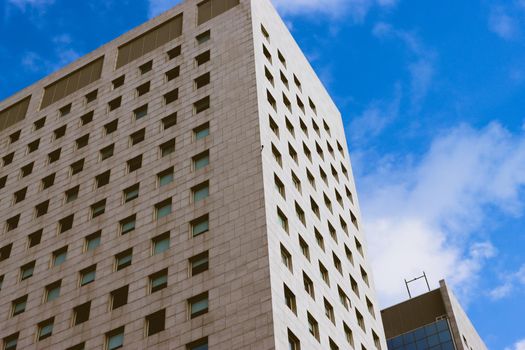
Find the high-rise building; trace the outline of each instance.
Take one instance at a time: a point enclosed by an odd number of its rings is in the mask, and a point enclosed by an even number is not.
[[[381,311],[389,350],[487,350],[486,346],[456,298],[443,279],[438,289],[423,294]]]
[[[173,350],[234,349],[387,349],[360,226],[360,216],[341,115],[269,0],[188,0],[0,103],[0,220],[3,230],[0,240],[0,335],[4,349],[168,349]]]

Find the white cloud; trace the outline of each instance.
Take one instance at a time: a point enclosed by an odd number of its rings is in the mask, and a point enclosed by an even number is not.
[[[517,21],[507,13],[502,7],[497,7],[492,9],[489,16],[489,20],[488,25],[489,25],[489,29],[503,39],[508,40],[512,40],[517,36],[519,31]]]
[[[149,5],[148,14],[150,18],[154,17],[170,9],[176,5],[182,2],[182,0],[149,0]]]
[[[499,300],[509,296],[515,291],[517,287],[525,286],[525,264],[516,271],[508,273],[503,273],[501,277],[502,283],[491,290],[488,293],[491,298],[495,300]]]
[[[17,7],[23,11],[25,11],[27,7],[41,8],[54,4],[55,0],[8,0],[8,4],[9,3]]]
[[[491,223],[492,213],[498,212],[504,215],[519,215],[523,212],[524,198],[520,198],[520,189],[525,183],[525,135],[512,135],[497,123],[493,123],[480,130],[463,125],[436,136],[427,152],[415,161],[413,156],[403,157],[387,156],[368,173],[360,176],[360,188],[362,209],[373,265],[377,289],[383,306],[407,298],[403,279],[415,277],[425,270],[435,288],[439,279],[447,278],[461,298],[469,297],[476,287],[476,282],[485,263],[498,253],[483,230],[485,224]]]
[[[32,51],[25,52],[21,60],[21,65],[28,70],[33,72],[50,73],[57,70],[74,61],[81,56],[76,50],[71,47],[72,37],[68,34],[60,34],[51,39],[55,45],[52,51],[51,57],[44,57],[37,53]]]
[[[505,350],[525,350],[525,339],[523,339],[518,341],[510,347],[505,348]]]

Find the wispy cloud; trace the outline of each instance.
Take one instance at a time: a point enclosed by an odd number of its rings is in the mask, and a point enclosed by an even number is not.
[[[502,299],[511,295],[517,288],[525,286],[525,264],[516,271],[508,273],[503,273],[501,277],[502,283],[494,288],[489,292],[489,296],[493,299],[498,300]]]
[[[34,73],[38,72],[47,74],[57,70],[72,62],[82,56],[75,49],[71,47],[72,37],[68,34],[61,34],[52,38],[51,40],[55,45],[50,55],[45,57],[38,53],[32,51],[28,51],[24,53],[21,59],[21,63],[24,68]]]
[[[515,343],[510,347],[505,348],[505,350],[525,350],[525,337],[524,339],[520,340]]]
[[[507,10],[501,7],[493,7],[490,12],[488,23],[489,29],[503,39],[507,40],[511,40],[516,38],[519,32],[518,21],[507,12]]]
[[[176,5],[182,2],[182,0],[149,0],[148,16],[151,18],[156,16],[170,9]]]
[[[21,10],[24,11],[28,8],[32,7],[33,8],[39,8],[41,9],[47,6],[54,4],[55,0],[8,0],[8,3],[17,7]]]
[[[415,160],[415,156],[399,157],[387,155],[367,173],[360,176],[361,200],[374,271],[377,276],[377,290],[384,305],[403,300],[405,292],[403,279],[419,275],[422,271],[426,271],[435,287],[439,279],[447,278],[461,297],[469,296],[473,292],[481,270],[487,261],[498,253],[483,229],[491,220],[496,212],[510,216],[522,215],[525,199],[519,194],[525,183],[525,135],[514,135],[495,122],[480,130],[463,125],[436,136],[427,152]]]

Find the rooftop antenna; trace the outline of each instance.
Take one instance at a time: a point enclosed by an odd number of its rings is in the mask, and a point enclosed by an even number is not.
[[[416,281],[424,278],[429,292],[430,292],[430,288],[428,280],[425,272],[423,270],[423,274],[420,276],[408,281],[405,279],[404,279],[407,290],[409,297],[409,299],[412,299],[412,296],[410,291],[409,284]]]

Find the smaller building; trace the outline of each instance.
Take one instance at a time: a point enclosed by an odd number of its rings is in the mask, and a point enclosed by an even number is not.
[[[486,346],[457,300],[442,279],[439,288],[383,310],[381,312],[386,337],[389,350],[487,350]]]

